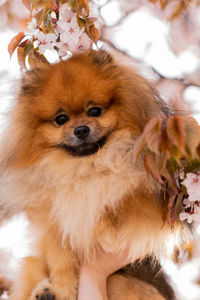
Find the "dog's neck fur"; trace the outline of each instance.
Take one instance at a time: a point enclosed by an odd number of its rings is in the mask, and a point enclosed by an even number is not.
[[[51,222],[59,225],[59,229],[63,239],[69,238],[72,246],[77,249],[82,248],[87,249],[92,239],[95,226],[104,213],[107,206],[114,211],[125,196],[131,193],[138,185],[144,177],[144,169],[136,167],[133,163],[133,149],[134,141],[125,136],[122,138],[116,138],[115,142],[106,144],[97,154],[82,158],[69,156],[65,159],[66,153],[59,151],[51,152],[44,157],[38,165],[21,170],[17,170],[0,178],[0,193],[5,205],[11,205],[19,207],[23,210],[32,207],[38,207],[48,201],[47,207],[50,207],[50,214]]]

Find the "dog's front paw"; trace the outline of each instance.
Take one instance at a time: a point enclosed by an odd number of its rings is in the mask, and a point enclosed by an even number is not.
[[[50,282],[48,279],[44,279],[39,283],[33,291],[31,296],[30,299],[31,300],[60,300],[56,298],[56,295]]]
[[[56,298],[54,294],[49,288],[45,288],[42,293],[43,294],[39,294],[35,296],[35,299],[40,300],[55,300]]]
[[[29,300],[75,300],[77,295],[77,291],[76,288],[72,289],[69,289],[69,285],[61,286],[59,287],[52,284],[49,279],[44,279],[39,283],[33,291]]]

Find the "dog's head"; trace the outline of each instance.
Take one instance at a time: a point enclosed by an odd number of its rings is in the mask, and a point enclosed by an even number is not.
[[[67,156],[82,156],[95,155],[109,140],[111,143],[114,136],[128,132],[133,136],[139,135],[150,118],[164,112],[163,107],[155,91],[147,81],[133,71],[116,63],[112,56],[103,50],[97,51],[91,50],[86,52],[72,57],[66,61],[36,69],[27,72],[23,78],[16,108],[13,113],[15,131],[19,138],[17,152],[15,157],[29,163],[42,156],[47,152],[56,150],[65,151]]]

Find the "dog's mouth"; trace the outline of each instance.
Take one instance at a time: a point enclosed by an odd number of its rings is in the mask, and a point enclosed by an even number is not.
[[[104,136],[97,141],[92,143],[83,142],[81,145],[77,146],[70,146],[66,144],[60,144],[59,147],[64,149],[70,153],[76,156],[86,156],[91,155],[97,152],[106,142],[108,135]]]

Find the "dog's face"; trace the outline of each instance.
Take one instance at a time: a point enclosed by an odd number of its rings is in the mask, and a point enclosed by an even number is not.
[[[29,162],[49,151],[65,151],[67,155],[74,156],[82,156],[95,155],[108,141],[112,141],[113,136],[116,136],[118,131],[125,132],[129,131],[131,134],[136,135],[140,133],[148,120],[160,110],[159,105],[156,101],[153,89],[141,77],[118,65],[114,62],[111,56],[104,51],[90,51],[73,57],[67,61],[28,72],[22,82],[22,86],[15,114],[17,130],[22,136],[18,152],[23,154],[23,161],[27,156]]]
[[[41,90],[41,95],[37,95],[34,99],[35,104],[33,109],[34,117],[38,122],[38,126],[37,130],[44,142],[51,146],[64,149],[69,153],[73,155],[80,156],[91,155],[95,153],[105,144],[107,139],[117,126],[119,118],[118,113],[118,106],[114,101],[114,92],[116,88],[116,84],[112,77],[105,79],[103,75],[89,65],[82,61],[78,62],[72,60],[66,63],[53,66],[50,70],[46,86]]]
[[[116,103],[116,82],[112,75],[107,71],[108,75],[100,71],[106,60],[109,65],[110,56],[104,53],[102,58],[96,62],[98,69],[92,61],[96,57],[81,56],[59,64],[47,67],[46,69],[30,72],[23,86],[22,98],[23,108],[29,119],[30,127],[34,128],[35,133],[45,148],[61,148],[71,155],[80,156],[91,155],[97,152],[106,142],[109,137],[119,124],[119,104]]]
[[[77,115],[75,111],[68,109],[59,108],[55,116],[53,116],[53,125],[57,128],[56,133],[54,129],[48,129],[52,132],[51,137],[53,137],[53,133],[55,133],[55,137],[52,139],[52,143],[55,143],[56,147],[62,148],[74,155],[82,156],[86,155],[90,155],[95,153],[102,147],[113,130],[117,122],[116,115],[111,112],[107,111],[108,107],[96,102],[95,100],[91,101],[86,101],[85,106]]]

